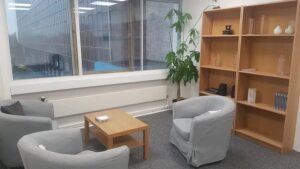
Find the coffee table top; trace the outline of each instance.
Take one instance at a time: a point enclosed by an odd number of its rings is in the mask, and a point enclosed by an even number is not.
[[[101,112],[89,113],[84,116],[84,118],[100,130],[101,133],[106,135],[107,136],[111,136],[115,137],[141,130],[142,130],[148,127],[149,126],[145,123],[130,115],[126,112],[122,110],[117,109],[115,110],[110,110]],[[101,123],[95,120],[97,119],[94,119],[98,116],[103,116],[101,115],[106,115],[110,117],[110,120],[106,122]]]

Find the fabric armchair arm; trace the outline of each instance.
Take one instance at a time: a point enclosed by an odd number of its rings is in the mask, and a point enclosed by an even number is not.
[[[68,166],[69,169],[128,169],[129,157],[130,152],[128,147],[127,146],[123,146],[121,147],[105,151],[104,152],[92,153],[84,155],[78,155],[74,156],[68,155],[65,158],[64,162],[64,166]]]
[[[20,160],[19,152],[16,147],[18,140],[23,136],[32,133],[45,130],[51,130],[52,126],[51,119],[49,118],[35,117],[17,116],[0,113],[0,155],[2,160],[6,162],[7,165],[15,165],[16,163],[20,163],[20,164],[17,165],[21,165],[21,158]]]
[[[223,143],[228,143],[230,139],[230,132],[233,125],[232,122],[234,117],[234,113],[232,111],[228,113],[228,110],[223,109],[218,112],[214,113],[207,112],[207,113],[198,116],[194,118],[192,123],[191,130],[190,141],[191,141],[193,145],[201,144],[201,148],[203,146],[208,146],[208,147],[212,145],[217,146],[222,146]],[[225,147],[228,146],[227,144]],[[222,138],[222,140],[219,139]]]
[[[54,120],[54,110],[53,105],[54,104],[45,102],[37,101],[32,101],[24,100],[20,100],[21,105],[22,104],[24,111],[27,116],[47,117],[53,120]]]
[[[173,104],[173,117],[174,119],[183,118],[194,118],[194,117],[204,113],[206,112],[206,101],[205,97],[194,97],[196,98],[192,98],[185,100],[180,101]]]

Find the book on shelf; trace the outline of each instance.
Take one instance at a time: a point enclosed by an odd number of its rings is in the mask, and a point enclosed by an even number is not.
[[[276,92],[275,94],[274,105],[275,109],[283,111],[286,111],[287,106],[287,102],[288,94],[285,92]]]

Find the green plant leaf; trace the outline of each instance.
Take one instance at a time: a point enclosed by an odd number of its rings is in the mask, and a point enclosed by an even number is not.
[[[181,20],[183,16],[183,15],[182,11],[175,9],[174,10],[174,11],[178,18],[178,20]]]
[[[197,37],[198,35],[198,31],[194,28],[189,31],[189,35],[192,39]]]
[[[185,24],[190,20],[192,20],[192,16],[188,13],[185,13],[182,17],[182,23]]]
[[[191,58],[195,59],[198,63],[200,59],[200,52],[196,51],[190,51],[190,54]]]
[[[169,19],[167,20],[172,20],[172,19],[174,15],[174,9],[171,9],[167,14],[165,17],[165,20]]]
[[[165,58],[167,64],[167,68],[168,67],[173,64],[174,64],[174,63],[176,59],[176,54],[172,51],[168,53]]]
[[[196,46],[196,44],[194,40],[192,39],[190,39],[189,42],[189,44],[194,44],[192,45]]]
[[[189,34],[186,40],[180,42],[175,52],[169,52],[165,58],[168,70],[167,79],[174,83],[179,84],[183,82],[184,85],[186,85],[194,80],[197,81],[199,77],[198,72],[197,66],[194,65],[195,61],[199,62],[200,53],[196,51],[189,51],[189,44],[193,44],[195,46],[198,44],[199,34],[195,27],[189,30]],[[170,19],[170,27],[176,31],[177,33],[181,33],[185,31],[186,25],[191,19],[192,21],[192,16],[188,13],[183,13],[182,11],[175,9],[169,11],[165,19]]]
[[[175,30],[177,33],[181,33],[182,31],[182,26],[180,22],[176,22],[172,24],[172,28],[175,28]]]

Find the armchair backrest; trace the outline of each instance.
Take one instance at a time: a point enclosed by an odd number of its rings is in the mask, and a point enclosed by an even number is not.
[[[16,100],[13,99],[9,100],[0,100],[0,109],[1,107],[1,106],[5,106],[10,105],[18,101],[20,101],[21,104],[23,108],[24,112],[26,116],[32,116],[47,117],[52,119],[53,121],[54,119],[54,111],[53,104],[51,103],[44,102],[33,100]],[[1,114],[1,109],[0,112]]]
[[[204,99],[200,97],[196,97],[180,101],[173,104],[173,117],[174,119],[181,118],[192,118],[206,112],[206,104],[205,99]]]
[[[210,111],[220,110],[224,108],[225,104],[228,103],[228,98],[230,103],[231,100],[229,98],[218,96],[203,96],[201,97],[195,97],[185,100],[177,102],[173,104],[173,115],[174,119],[179,118],[193,118],[200,115]]]
[[[46,117],[24,116],[19,116],[2,113],[0,110],[0,160],[8,167],[17,167],[22,166],[22,161],[19,152],[17,148],[17,143],[20,138],[25,135],[28,134],[40,131],[48,130],[52,130],[52,121],[50,118]],[[0,106],[3,106],[13,104],[17,100],[0,100]],[[22,105],[25,101],[20,101]],[[34,110],[37,112],[39,110]]]
[[[79,129],[70,129],[66,130],[58,130],[41,132],[28,135],[22,137],[18,143],[18,147],[20,151],[24,165],[25,169],[39,169],[43,168],[48,169],[128,169],[129,153],[129,149],[125,146],[110,150],[102,152],[96,153],[97,152],[78,154],[82,149],[82,138],[81,133]],[[45,146],[46,150],[44,150],[38,147],[40,145]],[[47,140],[48,137],[51,140]]]

